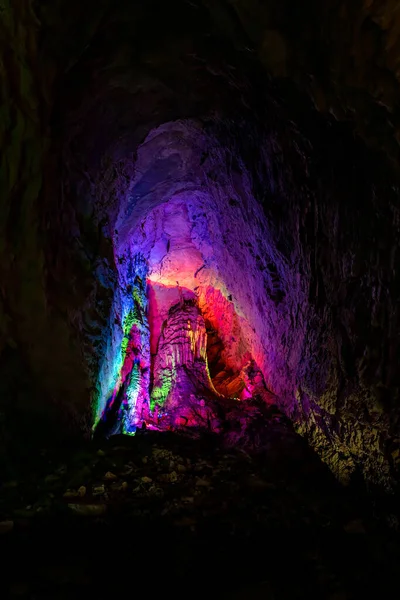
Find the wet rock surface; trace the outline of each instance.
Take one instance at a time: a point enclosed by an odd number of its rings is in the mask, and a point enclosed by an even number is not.
[[[133,593],[144,593],[151,598],[164,594],[179,597],[246,598],[311,598],[348,599],[365,597],[375,590],[382,597],[390,597],[400,554],[397,535],[373,518],[371,505],[340,486],[328,470],[276,413],[267,422],[269,434],[259,451],[223,447],[220,437],[204,433],[190,434],[140,432],[134,437],[116,436],[100,446],[93,444],[74,452],[44,451],[33,458],[35,467],[25,464],[25,476],[20,472],[2,484],[0,510],[0,542],[3,549],[2,597],[43,598],[118,597]]]

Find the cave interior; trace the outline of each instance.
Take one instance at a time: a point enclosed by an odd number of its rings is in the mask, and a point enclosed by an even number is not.
[[[400,69],[400,19],[395,0],[305,0],[145,0],[21,0],[0,2],[1,135],[0,300],[0,533],[8,543],[7,594],[26,598],[71,598],[95,589],[98,598],[126,594],[129,580],[152,579],[147,559],[156,545],[165,556],[153,594],[167,577],[174,580],[176,598],[199,573],[193,565],[208,563],[197,590],[223,598],[312,598],[338,600],[363,597],[373,589],[388,598],[399,561],[400,405],[400,271],[397,267],[400,237]],[[125,535],[141,540],[123,556],[110,557],[108,581],[98,582],[96,557],[98,545],[122,547]],[[239,562],[237,581],[221,576]],[[43,558],[34,554],[40,540],[46,540]],[[88,546],[68,551],[84,535]],[[296,576],[287,578],[288,563]]]
[[[215,167],[218,173],[213,185],[204,185],[200,178],[207,166],[206,154],[211,152],[208,140],[202,140],[200,125],[179,121],[164,125],[152,132],[138,151],[136,164],[137,178],[129,182],[113,230],[112,242],[118,273],[117,291],[111,311],[111,340],[99,371],[99,390],[93,428],[96,432],[134,433],[138,427],[161,429],[198,426],[219,432],[221,425],[212,407],[219,399],[241,401],[257,395],[263,401],[270,402],[263,373],[266,363],[260,338],[263,309],[261,301],[263,280],[257,282],[257,262],[264,251],[262,240],[256,241],[252,233],[263,220],[262,212],[254,205],[254,215],[246,216],[247,231],[244,237],[240,200],[231,198],[239,193],[223,180],[224,154]],[[255,301],[259,301],[255,316],[246,306]],[[232,290],[239,295],[236,309]],[[200,174],[198,161],[204,161]],[[225,222],[220,213],[228,214]],[[254,201],[249,191],[249,202]]]

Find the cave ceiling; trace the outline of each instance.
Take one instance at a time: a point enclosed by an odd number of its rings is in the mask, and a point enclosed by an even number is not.
[[[394,165],[398,162],[399,110],[399,41],[400,17],[395,0],[380,1],[362,0],[348,2],[331,0],[323,3],[311,0],[305,2],[244,0],[210,1],[189,0],[180,2],[90,2],[83,5],[77,2],[60,0],[56,2],[35,2],[34,6],[41,25],[43,59],[49,62],[49,69],[62,66],[62,75],[75,70],[83,83],[85,69],[90,69],[100,77],[112,73],[113,91],[117,95],[122,87],[129,88],[130,93],[147,98],[140,104],[138,120],[143,124],[146,113],[153,115],[161,96],[165,114],[202,112],[207,104],[207,93],[213,88],[213,107],[226,103],[231,92],[241,90],[242,101],[246,104],[244,90],[246,83],[240,72],[240,62],[253,66],[262,88],[262,77],[277,84],[277,98],[293,102],[292,85],[307,96],[318,111],[337,120],[347,122],[355,133],[375,149],[388,155]],[[79,94],[75,86],[69,93]]]

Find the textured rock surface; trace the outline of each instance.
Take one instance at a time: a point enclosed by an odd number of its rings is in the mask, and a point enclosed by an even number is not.
[[[181,302],[170,309],[168,319],[164,322],[154,363],[154,378],[151,396],[151,407],[157,420],[162,416],[173,425],[191,425],[196,423],[196,415],[192,414],[195,409],[195,403],[199,412],[205,412],[205,403],[203,398],[219,396],[212,384],[208,370],[206,350],[207,337],[204,319],[195,303],[189,300],[185,301],[182,296]]]
[[[356,264],[368,247],[373,210],[369,220],[364,208],[364,231],[355,229],[360,206],[371,192],[382,200],[385,196],[385,183],[365,181],[363,169],[352,164],[354,187],[346,190],[348,173],[345,162],[339,163],[336,182],[321,179],[317,187],[326,192],[318,197],[314,179],[307,171],[307,156],[287,150],[287,160],[274,181],[272,163],[277,160],[275,146],[278,142],[269,131],[250,138],[250,147],[238,149],[235,157],[241,164],[240,172],[232,168],[232,147],[235,143],[229,130],[218,128],[219,136],[225,136],[225,149],[221,148],[215,135],[204,135],[195,123],[177,122],[153,132],[139,150],[136,168],[139,174],[127,196],[128,208],[122,208],[123,228],[117,239],[142,249],[149,261],[151,280],[172,290],[163,312],[177,299],[176,277],[184,262],[184,293],[189,297],[195,292],[205,316],[216,327],[225,349],[225,363],[239,372],[250,359],[261,367],[267,385],[278,396],[280,404],[345,482],[359,467],[367,472],[371,480],[389,479],[390,462],[384,457],[390,435],[389,413],[380,406],[380,398],[358,374],[358,365],[366,361],[366,313],[373,310],[374,299],[362,309],[357,299],[363,297],[364,285],[354,269],[358,267],[367,279],[373,277],[374,268]],[[166,147],[176,160],[167,163],[163,179],[153,185],[151,194],[134,194],[143,178],[151,182],[152,162]],[[251,146],[254,140],[262,144],[257,163],[245,159],[257,156]],[[170,226],[162,204],[165,200],[174,217]],[[342,208],[343,194],[352,196],[352,201]],[[305,173],[293,169],[299,160],[304,166]],[[130,205],[136,207],[129,221],[126,216]],[[347,141],[345,135],[339,152],[343,156]],[[262,211],[257,191],[266,199]],[[296,190],[295,181],[303,181],[304,189]],[[391,418],[395,428],[396,409],[393,405]],[[155,291],[159,308],[163,295]],[[149,215],[142,227],[141,220],[147,210]],[[327,151],[324,161],[336,156]],[[353,288],[359,280],[361,285],[359,293]],[[352,339],[359,340],[353,348]],[[353,287],[350,297],[346,290]]]
[[[312,99],[317,109],[325,114],[332,114],[336,119],[351,122],[356,132],[372,147],[387,154],[398,169],[399,149],[399,119],[398,100],[400,88],[399,51],[400,17],[396,0],[331,0],[321,3],[309,0],[300,4],[289,0],[278,2],[271,0],[260,2],[256,0],[228,0],[224,9],[217,3],[207,2],[210,9],[224,23],[232,38],[239,44],[238,23],[244,28],[251,51],[274,77],[281,81],[294,80]]]
[[[60,284],[57,298],[63,297],[62,287],[69,290],[69,300],[54,306],[47,286],[43,242],[44,235],[49,226],[39,211],[46,189],[51,186],[51,177],[43,178],[47,169],[57,168],[57,163],[48,155],[51,144],[51,132],[49,123],[52,100],[51,89],[55,73],[41,63],[38,41],[40,24],[31,7],[31,2],[21,2],[18,7],[8,2],[2,2],[0,6],[1,22],[1,57],[0,70],[2,79],[1,102],[2,107],[1,138],[2,162],[0,180],[1,211],[0,226],[0,258],[2,287],[0,305],[0,358],[4,375],[2,397],[4,410],[13,415],[11,428],[22,429],[25,434],[42,425],[44,432],[54,420],[71,430],[88,428],[90,411],[87,401],[90,388],[66,314],[73,306],[82,290],[75,289],[80,273],[70,274],[63,263],[57,263],[57,254],[52,254],[50,260],[56,268],[55,284]],[[71,395],[71,381],[75,383]],[[41,404],[44,398],[45,411]]]
[[[134,433],[137,427],[149,412],[149,400],[151,363],[150,354],[150,329],[148,321],[148,302],[146,284],[147,266],[142,257],[138,255],[134,257],[128,257],[119,280],[118,291],[115,295],[111,316],[115,317],[108,331],[108,346],[100,368],[94,428],[98,434]]]
[[[396,267],[400,229],[398,176],[386,164],[398,160],[398,14],[395,1],[309,2],[171,2],[167,3],[99,2],[1,2],[2,140],[0,247],[1,290],[0,359],[3,413],[12,416],[15,430],[34,431],[32,415],[37,413],[44,430],[68,430],[89,432],[99,399],[106,401],[118,378],[101,372],[119,356],[123,340],[128,264],[141,244],[147,261],[154,246],[138,237],[143,224],[145,236],[162,241],[145,221],[173,197],[190,226],[189,267],[201,258],[206,266],[197,272],[199,302],[212,326],[220,332],[226,366],[236,371],[253,359],[281,406],[343,481],[360,470],[369,481],[386,484],[397,475],[399,450],[399,273]],[[233,303],[226,330],[215,306]],[[311,96],[320,116],[299,89]],[[158,25],[147,26],[156,12]],[[187,283],[196,271],[186,271]],[[180,240],[172,235],[169,248]],[[228,344],[228,330],[236,330]]]

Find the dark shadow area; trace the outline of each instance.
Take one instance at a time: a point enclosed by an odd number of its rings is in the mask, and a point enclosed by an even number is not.
[[[94,593],[99,599],[139,592],[152,597],[165,593],[166,585],[176,598],[198,597],[255,599],[268,592],[263,598],[287,599],[347,597],[355,599],[374,592],[388,598],[396,582],[399,555],[395,535],[374,521],[371,503],[337,484],[329,470],[272,410],[269,420],[270,438],[264,440],[265,448],[256,454],[220,447],[217,436],[145,432],[134,437],[114,436],[107,443],[86,445],[79,451],[46,454],[47,469],[4,489],[2,495],[2,511],[13,506],[14,532],[1,536],[8,550],[3,559],[2,586],[8,597],[47,599],[75,598]],[[234,568],[235,578],[223,576]]]

